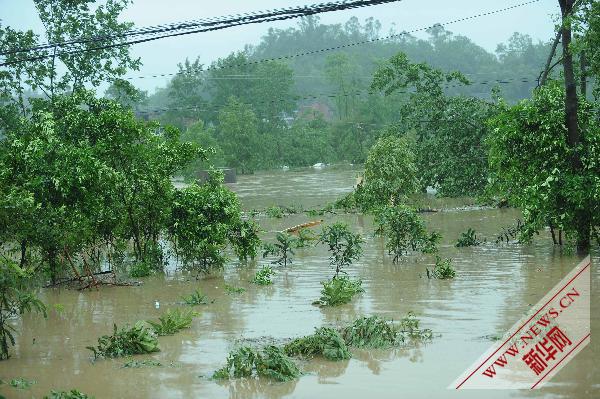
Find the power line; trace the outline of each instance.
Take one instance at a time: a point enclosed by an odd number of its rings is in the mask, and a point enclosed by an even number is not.
[[[438,23],[398,33],[366,40],[348,43],[336,46],[307,51],[299,53],[269,58],[229,65],[217,65],[213,64],[205,69],[203,68],[193,69],[192,72],[206,72],[214,70],[230,69],[270,62],[287,60],[310,55],[362,45],[393,39],[419,32],[425,31],[438,26],[446,26],[482,17],[496,14],[539,2],[541,0],[532,0],[526,2],[507,7],[456,19],[442,23]],[[126,77],[127,80],[153,78],[157,78],[190,74],[186,71],[182,72],[164,73],[131,77]]]
[[[328,12],[359,8],[401,1],[403,0],[345,0],[341,1],[316,4],[310,6],[296,7],[235,16],[222,18],[216,21],[204,20],[179,23],[128,31],[119,35],[108,35],[89,38],[83,38],[62,42],[48,43],[38,46],[12,49],[0,53],[0,57],[24,52],[39,51],[83,44],[112,41],[114,39],[132,37],[132,39],[116,43],[110,43],[96,47],[63,51],[50,54],[50,53],[4,62],[0,66],[54,57],[126,46],[165,38],[224,29],[229,27],[291,19]]]

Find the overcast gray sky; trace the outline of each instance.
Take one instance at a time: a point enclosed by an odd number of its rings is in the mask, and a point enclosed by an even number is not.
[[[188,57],[192,59],[199,55],[204,65],[246,45],[257,43],[269,27],[284,28],[297,24],[297,20],[291,20],[231,28],[224,30],[164,39],[134,46],[132,53],[142,58],[143,64],[140,73],[132,73],[131,76],[170,72],[175,72],[177,63]],[[410,30],[502,8],[522,3],[528,0],[510,0],[506,1],[492,0],[404,0],[399,2],[352,10],[320,14],[322,23],[343,23],[354,15],[362,21],[371,16],[381,21],[385,33],[394,25],[396,31]],[[558,2],[554,0],[541,0],[535,3],[497,14],[449,25],[447,29],[457,34],[465,35],[489,51],[494,51],[498,43],[505,41],[516,31],[530,35],[536,40],[548,41],[553,35],[554,19],[558,12]],[[216,1],[194,0],[137,0],[123,13],[123,20],[133,21],[136,26],[145,26],[290,6],[312,4],[319,1],[311,0],[222,0]],[[41,34],[41,24],[37,16],[32,0],[0,0],[0,16],[3,25],[8,25],[16,29],[32,29]],[[144,89],[152,89],[166,84],[167,78],[135,79],[134,84]]]

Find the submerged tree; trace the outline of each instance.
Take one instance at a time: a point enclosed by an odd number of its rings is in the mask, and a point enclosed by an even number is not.
[[[555,230],[561,230],[578,243],[578,247],[583,248],[592,233],[600,224],[600,184],[598,180],[600,173],[600,127],[592,112],[591,106],[580,97],[578,111],[578,124],[581,131],[581,142],[574,148],[569,141],[564,108],[565,90],[558,84],[550,84],[537,90],[531,100],[524,100],[513,107],[504,104],[502,113],[488,122],[493,130],[489,140],[490,152],[490,168],[492,172],[492,184],[498,192],[507,195],[509,202],[522,209],[525,223],[520,238],[527,240],[544,227],[549,226],[553,234]],[[576,152],[581,165],[572,162]]]
[[[343,269],[350,265],[362,255],[362,237],[358,234],[352,233],[346,224],[342,223],[336,223],[324,228],[319,237],[319,242],[327,245],[330,253],[330,263],[335,269],[335,273],[334,278],[339,276],[339,272],[346,273]]]

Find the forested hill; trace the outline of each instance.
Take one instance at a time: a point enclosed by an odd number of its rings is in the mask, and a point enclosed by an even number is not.
[[[139,116],[183,129],[185,139],[216,150],[209,163],[236,167],[243,173],[271,167],[311,165],[318,162],[364,162],[370,147],[392,124],[399,135],[413,132],[447,140],[474,135],[465,142],[483,142],[490,104],[501,98],[508,104],[529,97],[550,51],[550,44],[534,42],[529,36],[514,33],[505,44],[498,44],[495,54],[488,52],[469,38],[451,33],[439,25],[427,30],[424,39],[396,32],[382,32],[380,23],[372,18],[362,22],[354,17],[344,24],[327,25],[313,17],[302,19],[294,28],[269,30],[258,44],[249,45],[207,65],[195,54],[180,62],[178,72],[166,86],[147,98],[143,93],[131,102]],[[382,73],[398,74],[397,88],[382,84],[373,90],[378,69]],[[474,155],[479,178],[472,178],[471,186],[480,184],[485,175],[485,152]],[[113,99],[133,97],[114,85],[106,94]],[[189,174],[206,165],[194,165]],[[380,75],[381,83],[390,79]],[[422,142],[417,148],[426,148]]]
[[[489,96],[491,84],[479,83],[499,80],[507,83],[500,83],[504,97],[511,101],[529,97],[550,50],[550,43],[534,42],[529,36],[515,33],[504,43],[498,45],[495,54],[490,53],[465,36],[455,35],[439,25],[427,31],[428,39],[419,39],[414,36],[394,31],[382,32],[380,22],[371,18],[361,23],[355,16],[343,24],[327,25],[319,23],[318,17],[304,18],[295,28],[281,29],[270,29],[258,45],[251,47],[251,59],[264,59],[315,51],[325,48],[340,47],[336,50],[298,57],[290,57],[286,61],[294,71],[296,87],[299,94],[319,93],[325,89],[337,90],[330,76],[336,62],[345,62],[346,80],[354,86],[368,87],[378,63],[401,51],[407,54],[413,62],[425,62],[434,67],[447,71],[459,71],[466,75],[474,84],[463,93],[480,96]],[[342,59],[335,57],[336,53],[346,55]]]

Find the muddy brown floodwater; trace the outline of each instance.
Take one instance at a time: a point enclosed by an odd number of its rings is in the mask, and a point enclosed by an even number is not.
[[[381,239],[372,237],[372,219],[361,215],[325,215],[325,223],[342,219],[365,237],[364,257],[348,270],[351,275],[361,278],[366,292],[347,305],[334,308],[317,308],[310,303],[319,297],[320,282],[332,275],[324,247],[298,250],[291,266],[279,269],[272,286],[255,286],[249,282],[258,265],[242,266],[232,261],[222,273],[197,282],[177,273],[146,278],[141,287],[114,287],[82,292],[62,289],[43,290],[40,295],[51,308],[47,319],[28,314],[17,325],[19,332],[12,359],[0,362],[0,378],[6,381],[18,377],[37,381],[29,390],[17,390],[6,385],[0,386],[0,393],[9,398],[41,398],[52,389],[78,389],[97,398],[366,398],[503,398],[524,397],[547,398],[600,398],[599,344],[593,337],[590,344],[539,391],[453,391],[445,388],[493,344],[488,336],[501,335],[581,260],[577,255],[561,255],[546,237],[536,239],[532,245],[506,244],[457,249],[453,245],[460,233],[472,226],[480,235],[493,240],[502,227],[513,224],[520,214],[513,209],[471,209],[424,214],[429,227],[442,233],[441,255],[454,259],[457,277],[449,281],[427,280],[424,267],[432,265],[429,256],[411,256],[399,264],[393,264],[385,252]],[[334,362],[315,359],[303,364],[304,375],[294,382],[278,383],[267,380],[246,380],[218,383],[206,378],[224,363],[228,352],[242,339],[288,338],[310,334],[314,327],[348,322],[360,315],[376,314],[395,319],[403,317],[409,311],[415,312],[425,327],[440,335],[427,344],[393,351],[354,351],[350,361]],[[86,346],[95,344],[98,337],[111,332],[113,323],[120,325],[156,317],[199,286],[214,303],[196,308],[201,314],[190,329],[159,339],[161,352],[147,356],[135,356],[136,360],[155,359],[164,366],[135,369],[121,368],[124,359],[92,361]],[[356,170],[346,167],[319,170],[279,171],[240,177],[238,183],[231,186],[239,195],[245,209],[264,208],[275,204],[311,207],[325,204],[350,191],[355,181]],[[599,253],[592,253],[592,331],[598,331]],[[271,232],[315,219],[301,214],[279,219],[259,218],[262,228]],[[226,283],[247,288],[244,294],[229,295],[223,290]],[[447,201],[432,199],[433,207],[461,205],[459,200]],[[54,309],[55,304],[61,304],[61,312]]]

